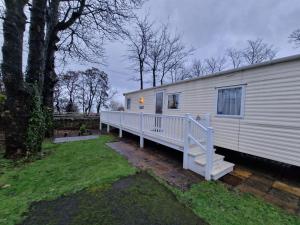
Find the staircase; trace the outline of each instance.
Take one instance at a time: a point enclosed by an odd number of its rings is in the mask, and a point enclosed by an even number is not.
[[[183,167],[201,175],[205,177],[206,180],[216,180],[230,172],[233,171],[234,164],[224,160],[224,156],[215,153],[215,149],[213,146],[213,128],[209,127],[209,123],[200,123],[192,118],[191,116],[187,115],[186,120],[184,148],[184,163]]]
[[[196,145],[192,145],[190,148],[188,155],[188,169],[192,170],[194,172],[199,174],[203,176],[205,176],[206,159],[207,159],[206,153],[199,147]],[[225,175],[233,170],[234,164],[224,161],[224,156],[215,153],[215,149],[214,148],[212,159],[212,164],[211,179],[216,180]]]

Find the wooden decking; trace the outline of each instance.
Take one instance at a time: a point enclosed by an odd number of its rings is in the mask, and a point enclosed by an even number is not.
[[[140,137],[140,147],[144,148],[144,138],[169,147],[184,153],[183,168],[192,170],[193,171],[204,176],[208,180],[213,179],[217,179],[226,174],[232,171],[234,165],[224,161],[224,157],[215,154],[215,150],[213,147],[213,129],[210,127],[202,124],[210,124],[207,122],[201,123],[193,119],[190,115],[182,116],[161,115],[153,114],[134,113],[124,112],[105,111],[101,112],[100,125],[100,130],[102,123],[107,124],[107,131],[110,132],[110,126],[115,127],[119,129],[119,136],[122,137],[122,132],[125,131],[131,133]]]

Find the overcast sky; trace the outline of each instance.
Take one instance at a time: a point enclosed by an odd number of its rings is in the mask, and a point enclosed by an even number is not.
[[[146,11],[152,20],[158,23],[163,23],[168,21],[172,28],[182,35],[185,43],[189,46],[193,46],[196,50],[193,57],[201,59],[214,56],[216,57],[224,54],[225,49],[229,47],[243,47],[246,41],[250,39],[262,38],[266,42],[274,45],[279,51],[277,58],[300,53],[300,49],[295,49],[293,45],[288,42],[288,37],[291,32],[300,27],[300,0],[202,0],[148,0],[138,14],[143,15]],[[123,100],[122,93],[125,92],[138,89],[139,84],[129,79],[137,73],[130,69],[130,64],[126,57],[127,49],[127,45],[125,41],[117,41],[113,43],[106,43],[106,66],[98,65],[98,67],[108,73],[112,87],[118,91],[117,100]],[[83,65],[76,63],[69,63],[67,69],[71,68],[76,69],[86,69],[89,65]]]
[[[140,13],[149,12],[151,18],[159,23],[169,21],[173,29],[182,34],[184,41],[187,45],[192,45],[196,50],[193,57],[202,59],[213,56],[218,56],[224,54],[225,49],[229,47],[243,47],[246,41],[250,39],[263,38],[265,42],[272,44],[279,50],[277,57],[283,57],[300,53],[300,49],[295,49],[293,45],[288,42],[288,37],[291,32],[300,27],[300,0],[246,0],[248,1],[235,0],[149,0],[144,6]],[[112,86],[118,90],[119,94],[118,99],[121,99],[122,93],[128,91],[138,89],[139,85],[138,82],[129,81],[128,78],[134,75],[134,71],[129,70],[130,65],[124,55],[126,55],[126,43],[122,42],[108,43],[106,47],[107,57],[107,67],[103,68],[109,73]]]

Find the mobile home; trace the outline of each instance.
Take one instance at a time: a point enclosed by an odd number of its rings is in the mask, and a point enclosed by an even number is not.
[[[297,55],[230,70],[166,85],[125,93],[125,113],[142,114],[184,117],[189,114],[193,121],[204,122],[213,129],[213,145],[224,148],[300,167],[300,55]],[[153,118],[155,126],[163,129],[161,120]],[[184,123],[180,129],[184,131]],[[228,171],[232,170],[231,166]]]

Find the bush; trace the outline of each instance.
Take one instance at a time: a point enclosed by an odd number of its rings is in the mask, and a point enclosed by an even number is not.
[[[0,94],[0,105],[3,105],[6,99],[6,96],[4,94]]]
[[[82,135],[86,133],[87,129],[86,130],[86,125],[84,124],[83,123],[80,127],[79,133],[81,134],[79,135]]]

